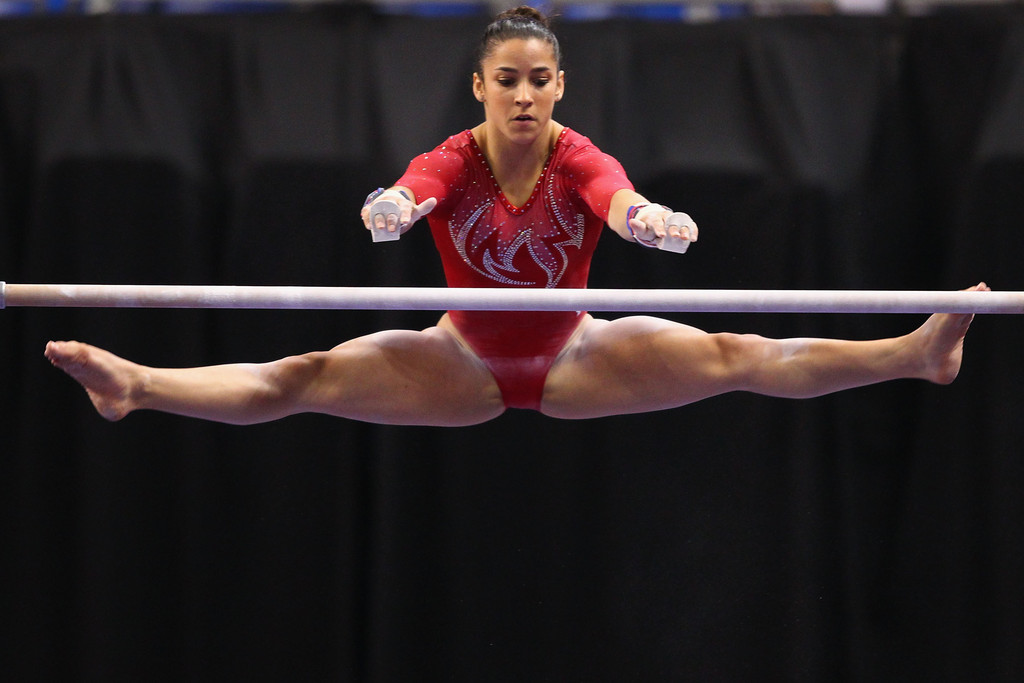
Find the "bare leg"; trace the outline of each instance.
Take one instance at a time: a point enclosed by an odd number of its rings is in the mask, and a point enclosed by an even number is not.
[[[954,380],[960,368],[963,341],[973,315],[935,314],[913,333],[893,339],[862,341],[819,339],[772,340],[754,335],[709,334],[690,327],[655,318],[635,316],[614,321],[589,320],[559,358],[548,377],[542,411],[554,417],[578,418],[666,409],[732,391],[748,391],[777,397],[806,398],[899,378],[919,378],[946,385]],[[989,289],[981,284],[971,289]]]
[[[464,425],[482,422],[501,414],[504,409],[498,389],[486,367],[443,326],[419,332],[405,331],[384,332],[352,340],[327,352],[310,353],[263,364],[239,364],[177,369],[144,367],[95,347],[77,342],[49,342],[45,353],[52,363],[82,384],[100,415],[116,421],[134,410],[149,409],[233,424],[248,424],[274,420],[300,412],[316,412],[367,421],[392,424]]]

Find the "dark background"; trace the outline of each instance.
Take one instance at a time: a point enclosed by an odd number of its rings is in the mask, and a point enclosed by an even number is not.
[[[1024,675],[1023,324],[1015,315],[975,320],[961,377],[949,388],[904,380],[804,402],[734,394],[659,414],[565,423],[517,410],[483,426],[460,429],[381,427],[312,415],[244,429],[143,412],[111,425],[97,417],[80,389],[41,357],[47,339],[80,338],[151,365],[273,360],[383,328],[429,326],[434,313],[7,309],[0,313],[0,496],[4,569],[0,666],[9,680],[649,681],[654,680],[1018,680]],[[441,272],[425,229],[394,244],[372,245],[356,216],[365,193],[399,175],[408,159],[483,116],[470,92],[471,50],[486,20],[479,18],[422,19],[348,9],[267,16],[34,18],[0,23],[0,279],[16,282],[356,285],[440,285]],[[642,250],[606,234],[595,260],[592,287],[956,289],[984,279],[999,290],[1024,290],[1024,14],[977,10],[917,18],[754,18],[703,25],[608,22],[562,24],[568,86],[557,116],[621,160],[642,192],[696,217],[702,241],[684,256]],[[921,316],[678,315],[708,330],[865,338],[909,331]]]

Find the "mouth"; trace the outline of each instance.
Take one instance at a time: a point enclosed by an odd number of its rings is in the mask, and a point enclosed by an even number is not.
[[[523,114],[512,118],[513,121],[522,122],[526,122],[535,121],[535,118],[527,114]]]

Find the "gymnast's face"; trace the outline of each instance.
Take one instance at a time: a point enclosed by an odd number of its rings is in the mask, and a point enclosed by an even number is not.
[[[564,72],[560,71],[551,45],[537,38],[523,39],[515,38],[500,43],[482,63],[482,73],[473,73],[473,87],[476,98],[484,104],[486,123],[495,132],[518,144],[530,144],[549,131],[555,102],[561,99],[564,88]]]

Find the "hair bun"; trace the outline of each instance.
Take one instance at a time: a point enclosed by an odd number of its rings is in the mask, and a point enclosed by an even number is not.
[[[511,39],[539,39],[551,45],[556,66],[561,63],[561,53],[557,38],[550,27],[548,18],[540,11],[530,6],[523,5],[502,12],[487,26],[477,50],[476,73],[482,74],[482,63],[491,55],[498,44]]]
[[[536,23],[546,28],[550,28],[549,21],[545,15],[535,8],[527,5],[523,5],[506,10],[496,17],[496,21],[511,19],[518,19],[525,20]]]

